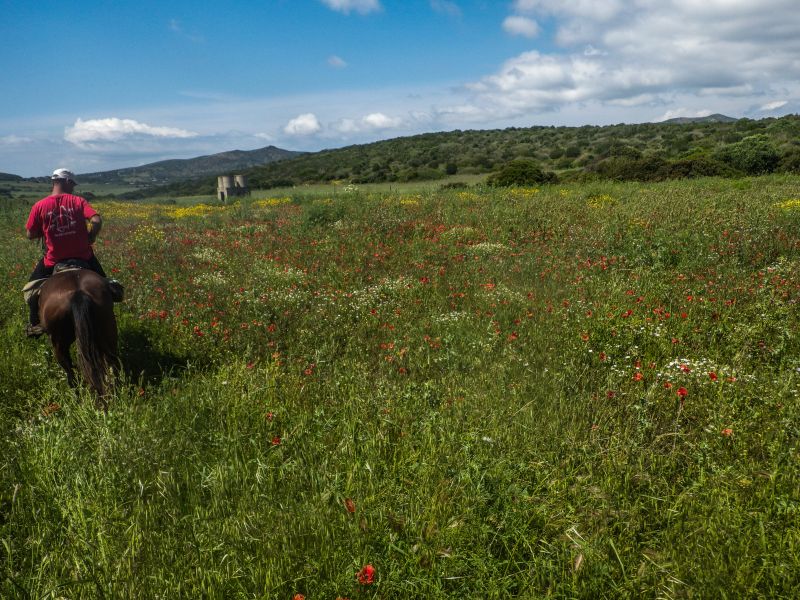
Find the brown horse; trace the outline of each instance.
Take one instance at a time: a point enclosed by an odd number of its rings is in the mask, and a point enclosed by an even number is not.
[[[75,388],[76,382],[69,347],[76,341],[76,355],[79,368],[84,380],[98,395],[98,406],[105,407],[105,398],[113,383],[113,375],[119,366],[117,350],[118,336],[111,292],[105,279],[93,271],[86,269],[73,269],[54,274],[41,286],[39,311],[42,327],[51,339],[57,361],[66,372],[69,385]]]

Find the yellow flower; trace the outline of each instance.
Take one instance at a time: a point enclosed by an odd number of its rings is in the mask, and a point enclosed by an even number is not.
[[[617,204],[617,200],[611,196],[607,194],[591,195],[587,200],[587,207],[595,209],[601,209],[607,207],[613,206]]]
[[[219,206],[214,206],[203,204],[194,205],[194,206],[175,208],[170,208],[166,210],[167,215],[177,219],[181,219],[195,217],[205,217],[214,214],[220,213],[225,211],[227,207]]]
[[[531,199],[536,196],[539,192],[539,188],[511,188],[508,192],[508,196],[514,199],[525,200]]]
[[[277,198],[268,198],[257,200],[253,202],[253,207],[260,208],[265,208],[278,205],[290,203],[292,200],[288,197],[279,197]]]
[[[781,202],[775,204],[774,206],[782,210],[788,211],[793,210],[800,208],[800,198],[796,199],[791,199]]]

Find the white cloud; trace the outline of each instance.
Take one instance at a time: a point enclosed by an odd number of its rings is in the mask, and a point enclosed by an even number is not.
[[[342,118],[332,126],[336,131],[342,134],[348,134],[360,132],[361,130],[358,123],[354,119],[348,118]]]
[[[315,134],[321,130],[321,125],[315,114],[311,113],[304,113],[290,120],[283,129],[284,133],[291,136],[305,136]]]
[[[608,54],[605,52],[596,48],[590,44],[588,44],[584,47],[583,55],[588,57],[593,56],[603,56]]]
[[[328,65],[332,67],[337,69],[341,69],[347,67],[347,62],[340,57],[336,55],[330,55],[327,60]]]
[[[333,10],[349,14],[349,12],[353,11],[364,14],[380,10],[381,6],[379,0],[320,0],[326,5]]]
[[[524,34],[524,18],[546,19],[555,25],[554,40],[561,48],[545,52],[528,51],[508,60],[494,73],[464,87],[471,94],[467,101],[486,120],[516,117],[594,104],[598,106],[637,107],[671,106],[678,97],[695,99],[694,110],[730,105],[727,99],[737,99],[740,113],[764,103],[763,96],[790,95],[800,79],[800,15],[796,0],[762,0],[757,3],[743,0],[590,0],[515,0],[503,26],[509,33]]]
[[[70,143],[78,145],[119,140],[130,137],[141,136],[160,138],[189,138],[198,135],[193,132],[178,128],[158,126],[153,126],[130,119],[111,118],[83,120],[78,118],[72,126],[65,128],[64,139]]]
[[[28,144],[34,141],[30,137],[19,136],[15,134],[10,134],[5,136],[0,136],[0,145],[5,146],[16,146]]]
[[[363,119],[364,124],[376,129],[383,128],[393,128],[399,126],[401,123],[401,119],[390,117],[382,113],[379,112],[366,115]]]
[[[332,126],[335,131],[344,134],[350,134],[389,129],[394,129],[402,126],[404,123],[403,119],[398,117],[392,117],[380,112],[374,112],[366,115],[357,120],[350,118],[344,118],[339,120]],[[415,113],[412,117],[416,122],[421,113]]]
[[[448,0],[430,0],[430,6],[435,11],[453,17],[458,17],[462,16],[461,8],[455,2]]]
[[[517,35],[532,38],[537,36],[540,30],[536,21],[527,17],[514,15],[508,17],[504,20],[502,25],[504,30],[511,35]]]
[[[767,103],[761,106],[759,110],[764,111],[771,111],[776,110],[783,107],[788,104],[788,101],[775,101]]]
[[[533,13],[556,16],[579,17],[593,21],[605,22],[614,18],[624,10],[628,10],[625,4],[647,5],[651,0],[572,0],[568,1],[560,0],[516,0],[513,4],[513,8],[516,12],[525,13]]]

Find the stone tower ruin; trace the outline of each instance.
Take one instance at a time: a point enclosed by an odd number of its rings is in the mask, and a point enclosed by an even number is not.
[[[218,177],[217,197],[221,202],[225,202],[228,198],[249,195],[250,191],[248,185],[247,177],[244,175],[223,175]]]

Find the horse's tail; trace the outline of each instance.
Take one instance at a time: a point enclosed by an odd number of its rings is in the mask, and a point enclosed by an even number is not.
[[[76,339],[76,351],[78,366],[85,380],[102,397],[106,390],[106,380],[108,368],[107,361],[96,338],[96,308],[93,301],[88,294],[81,290],[76,290],[71,299],[71,306],[74,323]]]

